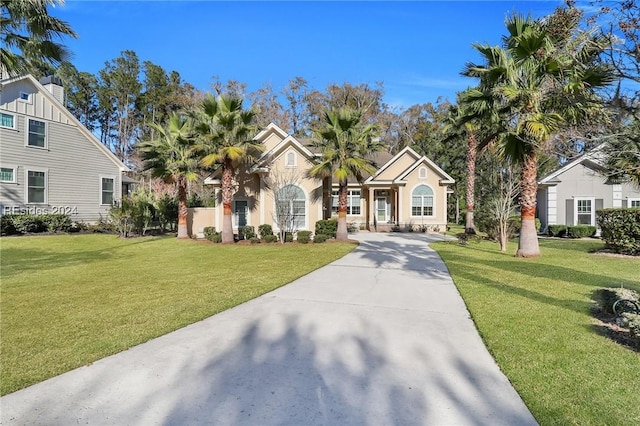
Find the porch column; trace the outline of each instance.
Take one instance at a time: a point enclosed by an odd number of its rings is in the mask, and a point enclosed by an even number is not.
[[[260,186],[259,184],[260,192],[259,198],[260,202],[260,224],[258,225],[264,224],[266,223],[265,218],[265,190],[264,177],[262,173],[259,174],[259,178]],[[256,226],[256,230],[257,232],[257,228]]]
[[[404,187],[400,186],[397,189],[397,204],[396,208],[397,216],[397,220],[396,218],[398,225],[400,222],[401,218],[403,218],[402,214],[403,214],[402,208],[403,194],[403,188]]]
[[[370,231],[374,224],[375,212],[375,207],[374,190],[373,188],[369,188],[369,206],[368,204],[369,216],[368,220],[369,222],[369,230],[370,228]]]

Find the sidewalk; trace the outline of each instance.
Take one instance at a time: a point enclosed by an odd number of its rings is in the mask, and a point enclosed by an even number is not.
[[[533,425],[537,423],[485,348],[441,259],[425,243],[440,237],[421,234],[396,234],[358,233],[354,237],[362,243],[353,253],[284,287],[232,309],[129,350],[1,398],[2,425],[256,425]]]

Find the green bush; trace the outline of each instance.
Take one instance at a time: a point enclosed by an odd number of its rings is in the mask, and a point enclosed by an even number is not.
[[[266,243],[273,243],[277,242],[278,239],[276,235],[271,234],[267,234],[262,237],[262,240]]]
[[[331,238],[335,238],[337,233],[337,220],[318,220],[315,225],[315,234],[322,234],[326,235]]]
[[[311,239],[311,231],[298,231],[297,234],[297,239],[298,243],[305,244],[309,243]]]
[[[249,240],[255,237],[256,236],[255,232],[255,228],[252,226],[248,225],[243,227],[240,231],[244,238],[245,239]]]
[[[601,237],[609,248],[618,253],[633,255],[640,255],[640,209],[606,209],[597,211],[597,218],[598,224],[601,230]]]
[[[154,201],[155,216],[162,231],[175,229],[177,225],[179,209],[177,198],[168,194],[166,194]]]
[[[329,238],[327,235],[321,234],[315,234],[313,241],[315,243],[323,243]]]
[[[285,242],[293,242],[293,233],[291,232],[285,232]]]
[[[66,215],[62,214],[48,214],[46,215],[42,215],[41,218],[46,227],[47,232],[68,232],[72,226],[72,222],[70,217]]]
[[[638,293],[634,290],[620,287],[616,288],[604,288],[600,289],[595,292],[595,299],[601,311],[602,311],[608,314],[614,314],[613,310],[613,306],[616,301],[620,299],[628,299],[638,301],[639,297]]]
[[[596,232],[596,226],[580,225],[572,226],[567,227],[566,235],[571,238],[580,238],[591,237],[595,236]]]
[[[216,228],[214,227],[205,227],[203,230],[206,239],[214,243],[221,243],[222,239],[221,232],[216,232]]]
[[[15,228],[13,220],[16,215],[12,214],[8,214],[0,217],[0,235],[13,235],[19,233]]]
[[[548,235],[554,237],[562,237],[566,236],[567,232],[567,226],[565,225],[549,225],[548,228]]]
[[[31,233],[41,233],[47,231],[47,226],[42,217],[43,215],[21,214],[13,215],[13,225],[18,234]]]
[[[260,243],[261,240],[258,237],[254,236],[249,239],[249,242],[250,240],[251,244],[255,244]]]
[[[264,239],[267,236],[272,236],[273,234],[273,230],[271,225],[267,224],[263,224],[258,226],[258,232],[260,237]]]
[[[630,334],[635,342],[636,346],[640,347],[640,315],[631,313],[624,313],[622,316],[621,326],[629,328]]]

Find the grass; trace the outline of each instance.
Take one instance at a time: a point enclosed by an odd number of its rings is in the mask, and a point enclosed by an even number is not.
[[[600,241],[575,241],[541,240],[542,257],[535,259],[515,259],[516,244],[511,243],[507,253],[500,253],[498,244],[490,242],[472,242],[463,247],[455,242],[432,244],[444,260],[489,350],[541,425],[627,425],[640,423],[640,354],[609,339],[599,331],[590,314],[593,292],[598,288],[623,286],[640,290],[640,259],[599,256],[588,252],[604,246]]]
[[[356,246],[348,243],[314,244],[269,244],[229,246],[164,237],[121,239],[111,235],[94,234],[7,238],[2,238],[0,252],[0,272],[2,276],[0,315],[0,331],[2,338],[0,374],[1,379],[0,394],[6,394],[110,355],[200,320],[268,292],[343,256]]]

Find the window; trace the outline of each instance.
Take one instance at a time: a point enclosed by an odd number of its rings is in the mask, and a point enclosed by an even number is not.
[[[413,190],[412,194],[411,215],[414,216],[434,216],[434,201],[433,190],[426,185],[419,185]]]
[[[296,167],[296,157],[295,153],[290,151],[286,155],[286,161],[285,166],[288,167]]]
[[[30,97],[29,93],[24,92],[20,92],[20,97],[18,98],[22,101],[26,102],[30,102]]]
[[[31,203],[42,204],[46,203],[46,172],[41,171],[37,171],[27,170],[27,203]]]
[[[419,175],[419,179],[426,179],[427,177],[427,171],[426,167],[420,167],[418,175]]]
[[[101,205],[112,205],[114,200],[114,185],[115,179],[111,178],[101,177]]]
[[[0,180],[1,182],[10,183],[15,183],[16,181],[16,172],[15,168],[9,167],[1,167],[0,170]]]
[[[0,113],[0,127],[2,127],[14,129],[15,127],[15,120],[13,115],[4,113]]]
[[[628,208],[640,208],[640,198],[633,198],[635,199],[629,198],[627,204]]]
[[[45,122],[29,119],[28,122],[28,139],[27,143],[29,147],[30,146],[45,148],[46,146],[46,126]]]
[[[234,209],[233,213],[234,227],[238,228],[242,228],[248,224],[248,200],[238,200],[234,202]]]
[[[347,190],[347,215],[361,215],[361,190]],[[338,196],[338,191],[334,190],[332,193],[332,212],[337,214],[339,201]]]
[[[305,219],[306,201],[304,191],[296,185],[286,185],[277,192],[276,197],[276,221],[279,228],[283,227],[295,230],[305,228]]]
[[[593,208],[594,200],[589,198],[585,198],[581,199],[576,199],[576,224],[581,225],[595,225],[594,209]]]

